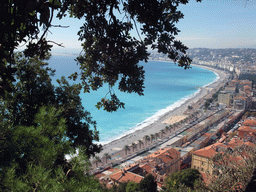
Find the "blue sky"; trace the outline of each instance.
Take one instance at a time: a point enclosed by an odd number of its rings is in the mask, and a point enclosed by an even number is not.
[[[184,18],[176,25],[181,31],[177,37],[181,41],[190,48],[202,47],[207,48],[256,48],[256,0],[205,0],[201,3],[197,3],[196,0],[190,0],[189,4],[180,6],[179,10],[184,14]],[[80,48],[80,43],[76,34],[83,22],[82,20],[81,20],[67,18],[60,21],[56,20],[53,20],[53,24],[60,24],[66,26],[70,26],[68,29],[62,28],[51,29],[52,34],[48,33],[48,39],[61,43],[67,48]]]

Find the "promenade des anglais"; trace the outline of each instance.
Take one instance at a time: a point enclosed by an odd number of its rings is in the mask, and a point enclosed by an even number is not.
[[[0,191],[9,192],[176,192],[256,192],[256,13],[256,1],[249,0],[10,0],[0,0]]]
[[[205,182],[209,184],[214,175],[222,171],[224,172],[225,168],[218,166],[221,162],[225,162],[228,168],[232,164],[239,164],[245,160],[243,155],[238,155],[236,151],[246,146],[255,148],[256,140],[256,100],[255,96],[256,90],[254,84],[256,81],[256,69],[253,63],[256,59],[256,49],[189,49],[189,54],[193,59],[192,67],[197,66],[210,70],[218,74],[218,80],[206,86],[200,88],[200,92],[188,100],[180,106],[168,112],[155,122],[148,126],[108,143],[103,146],[103,151],[91,160],[92,165],[91,169],[95,175],[101,182],[110,187],[119,183],[130,181],[139,183],[147,174],[153,174],[159,188],[163,186],[165,178],[169,175],[189,168],[196,169],[200,172]],[[168,62],[168,59],[162,55],[155,53],[151,53],[151,60],[156,60]],[[223,157],[217,160],[213,158],[223,153]],[[227,149],[234,152],[226,154]],[[252,153],[247,150],[250,157],[252,158]],[[251,59],[246,59],[249,55]]]

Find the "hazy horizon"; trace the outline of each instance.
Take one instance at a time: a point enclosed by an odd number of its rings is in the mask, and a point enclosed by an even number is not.
[[[177,39],[182,41],[188,48],[208,48],[212,49],[233,48],[256,48],[256,1],[240,0],[204,0],[200,3],[195,0],[191,0],[187,5],[182,5],[177,9],[184,14],[184,18],[179,21],[176,25],[181,32],[176,37]],[[62,43],[64,47],[63,50],[68,49],[78,49],[82,50],[81,43],[78,39],[77,33],[83,22],[83,18],[82,20],[67,17],[61,20],[53,18],[52,24],[55,25],[69,26],[69,28],[51,28],[49,33],[47,35],[47,39],[58,43]],[[61,48],[55,45],[54,45],[53,50]],[[136,33],[133,30],[132,35],[136,37]],[[20,49],[24,49],[24,46],[19,48]]]

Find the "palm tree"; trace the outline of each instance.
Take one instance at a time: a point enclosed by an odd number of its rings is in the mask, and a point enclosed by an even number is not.
[[[131,146],[133,150],[134,153],[134,149],[138,147],[137,146],[135,143],[132,143]]]
[[[197,111],[195,113],[197,119],[199,112],[200,111]]]
[[[165,133],[165,132],[162,128],[161,133],[161,139]]]
[[[130,148],[127,144],[126,146],[125,144],[124,149],[126,153],[127,156],[127,152],[130,151]]]
[[[170,132],[171,134],[173,127],[174,129],[173,125],[171,125],[169,126],[170,130]]]
[[[97,156],[96,155],[93,161],[96,165],[96,167],[98,167],[98,163],[101,162],[101,159]]]
[[[159,133],[155,133],[155,135],[156,141],[158,137],[159,139]]]
[[[139,147],[141,150],[141,145],[143,144],[144,145],[143,141],[142,140],[138,140]]]
[[[147,146],[147,141],[151,139],[150,138],[147,134],[146,136],[145,134],[144,139],[146,143]]]
[[[109,154],[110,153],[104,153],[103,158],[105,158],[107,164],[107,160],[112,158],[111,157]]]
[[[169,126],[166,126],[165,128],[166,132],[170,130]]]
[[[154,138],[155,138],[154,134],[150,134],[151,142],[152,143]]]

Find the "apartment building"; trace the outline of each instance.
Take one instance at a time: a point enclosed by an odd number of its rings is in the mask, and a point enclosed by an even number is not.
[[[152,167],[155,167],[156,169],[157,174],[163,175],[167,173],[170,174],[176,172],[180,170],[180,160],[181,156],[180,152],[172,148],[167,148],[165,149],[161,149],[145,157],[140,163],[141,164],[147,164]]]
[[[201,173],[206,174],[212,175],[214,170],[214,166],[212,162],[212,158],[218,153],[222,152],[227,149],[233,149],[238,146],[245,145],[253,146],[253,143],[246,141],[248,142],[244,142],[243,140],[237,138],[233,138],[229,143],[216,143],[212,145],[206,147],[193,152],[192,155],[192,159],[191,168],[198,169]]]
[[[233,97],[232,95],[234,94],[223,91],[221,91],[218,95],[218,103],[220,104],[224,104],[228,107],[230,107],[232,102],[232,97]]]

